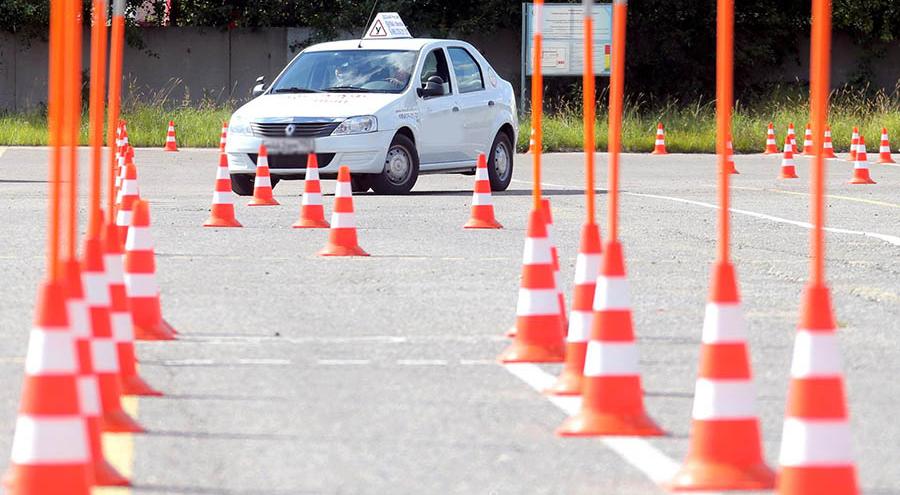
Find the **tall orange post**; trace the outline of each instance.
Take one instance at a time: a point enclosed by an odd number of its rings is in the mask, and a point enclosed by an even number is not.
[[[543,89],[542,60],[542,44],[543,4],[544,0],[535,0],[534,6],[533,41],[531,100],[531,119],[533,150],[533,211],[541,211],[541,177],[542,131]]]
[[[105,104],[104,93],[106,78],[107,24],[106,14],[107,10],[105,0],[93,0],[93,20],[92,25],[91,48],[89,128],[89,141],[91,149],[91,167],[88,234],[89,238],[100,239],[103,220],[101,210],[102,186],[102,164],[104,113]]]
[[[48,124],[50,151],[49,181],[50,189],[50,198],[48,212],[47,260],[48,278],[53,282],[59,282],[62,274],[60,263],[61,217],[62,189],[61,184],[62,162],[62,125],[64,82],[64,31],[66,7],[61,0],[51,2],[48,111]]]
[[[65,147],[64,156],[66,165],[67,199],[65,207],[67,218],[66,255],[68,260],[75,260],[77,248],[78,209],[77,204],[78,169],[78,149],[81,123],[82,49],[82,0],[67,0],[76,14],[73,19],[67,19],[64,29],[65,33],[64,86],[64,113],[62,121]]]
[[[115,133],[120,118],[124,46],[125,16],[125,0],[113,0],[112,18],[111,22],[108,101],[107,120],[107,142],[109,161],[107,184],[108,194],[107,213],[110,222],[114,224],[115,218],[114,212],[116,191],[115,186],[115,169],[116,165],[115,154]]]

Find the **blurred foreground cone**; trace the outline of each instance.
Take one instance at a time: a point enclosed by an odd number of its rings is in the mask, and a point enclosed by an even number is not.
[[[210,218],[202,225],[205,227],[243,227],[235,217],[234,198],[228,166],[228,160],[227,156],[224,152],[220,152],[219,164],[217,168],[215,189],[213,194]]]
[[[176,139],[175,126],[174,121],[170,121],[168,125],[166,140],[164,151],[171,152],[177,152],[178,150]]]
[[[476,172],[476,177],[473,195],[471,213],[471,217],[463,227],[467,229],[501,229],[502,225],[495,219],[494,210],[492,202],[492,194],[486,161],[486,157],[483,153],[478,156]]]
[[[553,263],[554,279],[559,305],[559,312],[563,327],[564,333],[568,326],[568,322],[562,278],[560,268],[559,256],[557,246],[555,239],[555,232],[552,212],[551,203],[549,198],[543,198],[541,202],[542,210],[546,224],[547,237],[550,243],[551,254]]]
[[[728,173],[733,174],[739,174],[739,172],[736,168],[734,157],[734,151],[733,144],[730,138],[726,143],[726,148],[727,152],[726,163]]]
[[[124,277],[127,293],[132,312],[135,335],[138,340],[175,340],[174,330],[161,316],[160,293],[157,283],[155,269],[155,256],[152,236],[150,230],[150,217],[149,206],[146,201],[140,200],[135,203],[133,221],[128,231],[125,248]]]
[[[120,239],[124,240],[132,221],[134,203],[140,200],[136,166],[132,163],[128,163],[124,169],[125,173],[116,203],[117,207],[116,222],[119,229]]]
[[[655,140],[654,151],[650,154],[657,155],[663,155],[668,154],[666,149],[665,138],[665,134],[662,122],[659,122],[657,127]]]
[[[585,357],[593,320],[593,304],[602,251],[598,224],[592,223],[583,225],[579,250],[576,261],[575,276],[572,304],[566,338],[566,359],[562,371],[555,384],[545,391],[553,395],[577,395],[581,393],[584,374]]]
[[[358,244],[352,193],[350,168],[342,165],[339,170],[335,193],[334,206],[331,221],[328,244],[318,254],[322,256],[370,256]]]
[[[850,161],[856,161],[859,142],[860,136],[858,128],[854,126],[852,133],[850,151]]]
[[[223,124],[220,135],[219,149],[221,153],[225,152],[227,141],[228,123],[226,120]]]
[[[529,362],[563,362],[565,355],[564,328],[560,313],[558,294],[555,285],[551,247],[547,232],[547,223],[542,208],[530,212],[523,256],[523,265],[516,314],[516,329],[512,344],[497,357],[502,363]]]
[[[252,201],[247,206],[275,206],[281,204],[274,199],[268,162],[268,157],[266,145],[260,145],[257,160],[257,164],[254,185],[254,193]]]
[[[792,153],[796,156],[798,153],[798,148],[797,144],[795,128],[793,123],[790,122],[787,135],[790,141]]]
[[[100,393],[103,430],[111,432],[144,432],[143,428],[123,410],[121,403],[122,388],[121,387],[118,348],[115,342],[109,308],[111,303],[108,283],[106,279],[104,261],[104,249],[100,239],[88,239],[85,243],[85,252],[82,279],[86,289],[91,331],[90,341],[93,370],[97,377]]]
[[[792,147],[790,143],[790,139],[787,137],[785,138],[784,153],[781,166],[781,172],[780,179],[794,179],[799,178],[796,173],[796,168],[793,156]]]
[[[104,264],[106,271],[106,278],[110,293],[110,314],[112,329],[118,352],[121,382],[123,394],[141,396],[159,396],[164,395],[152,387],[138,374],[136,363],[134,340],[134,326],[124,279],[124,251],[119,237],[119,232],[115,225],[110,224],[106,227],[104,239]]]
[[[69,327],[63,285],[46,281],[41,287],[36,306],[35,322],[30,334],[19,410],[13,438],[9,467],[3,482],[7,495],[89,495],[91,482],[90,453],[86,424],[81,412],[76,378],[78,363],[74,341]]]
[[[638,351],[635,343],[628,281],[626,277],[624,258],[621,243],[609,241],[604,248],[593,304],[594,313],[590,340],[586,352],[582,393],[582,406],[580,412],[564,421],[557,431],[559,436],[586,436],[609,435],[634,436],[659,436],[665,434],[646,413],[643,404],[643,393],[638,365]]]
[[[853,177],[849,184],[875,184],[876,182],[871,179],[868,166],[867,151],[866,152],[865,138],[860,135],[856,156],[854,163]]]
[[[815,153],[813,142],[813,137],[811,127],[809,122],[806,127],[805,132],[803,148],[803,156],[813,156]]]
[[[300,218],[291,226],[294,228],[329,228],[330,224],[325,220],[321,185],[319,174],[317,156],[315,153],[309,153],[307,160],[306,173],[304,181],[304,191],[300,211]]]
[[[669,488],[678,491],[756,490],[772,489],[775,484],[775,474],[763,461],[760,426],[756,410],[756,390],[753,382],[746,336],[746,326],[740,302],[734,267],[729,263],[720,262],[715,265],[711,285],[711,290],[704,321],[698,378],[695,387],[690,446],[686,461],[670,483]]]
[[[879,154],[879,159],[878,163],[885,164],[897,163],[892,159],[891,152],[890,142],[887,129],[883,127],[881,135],[881,140]]]
[[[778,154],[777,143],[773,123],[770,122],[768,125],[766,142],[766,146],[764,154]]]
[[[786,414],[781,437],[780,464],[776,490],[779,495],[855,495],[859,493],[852,451],[852,439],[845,397],[841,359],[829,289],[824,286],[808,286],[805,291],[801,313],[801,319],[795,339]]]
[[[834,152],[833,146],[832,135],[831,129],[827,126],[824,132],[823,152],[825,159],[832,158],[837,158]]]

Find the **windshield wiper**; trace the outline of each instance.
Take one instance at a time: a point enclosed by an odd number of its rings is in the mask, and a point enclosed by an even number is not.
[[[313,89],[308,88],[292,87],[287,87],[285,88],[279,88],[272,91],[275,93],[321,93],[321,91]]]
[[[330,92],[371,92],[371,90],[364,88],[353,86],[333,86],[324,89],[323,91]]]

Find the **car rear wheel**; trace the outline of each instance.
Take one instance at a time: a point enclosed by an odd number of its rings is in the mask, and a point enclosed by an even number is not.
[[[372,188],[377,194],[392,195],[408,194],[418,180],[419,166],[418,156],[413,142],[406,136],[398,134],[392,142],[387,152],[383,173],[372,176]]]
[[[495,138],[488,158],[488,173],[492,191],[505,191],[510,184],[513,173],[513,153],[512,143],[506,133],[500,131]]]
[[[255,175],[247,174],[231,174],[232,191],[239,196],[252,196],[254,192]],[[273,176],[270,177],[271,186],[273,190],[280,180],[280,178]]]

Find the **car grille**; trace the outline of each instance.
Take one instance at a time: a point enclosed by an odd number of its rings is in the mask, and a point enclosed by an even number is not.
[[[278,155],[268,155],[269,169],[305,169],[307,165],[308,154],[280,154]],[[319,167],[323,168],[329,165],[334,158],[335,153],[320,153],[316,155]],[[256,164],[258,159],[258,154],[248,154],[253,163]]]
[[[251,127],[255,136],[262,137],[278,137],[282,138],[287,137],[286,132],[287,125],[294,125],[295,131],[291,137],[320,137],[329,136],[338,127],[339,123],[329,122],[313,122],[309,123],[251,123]]]

